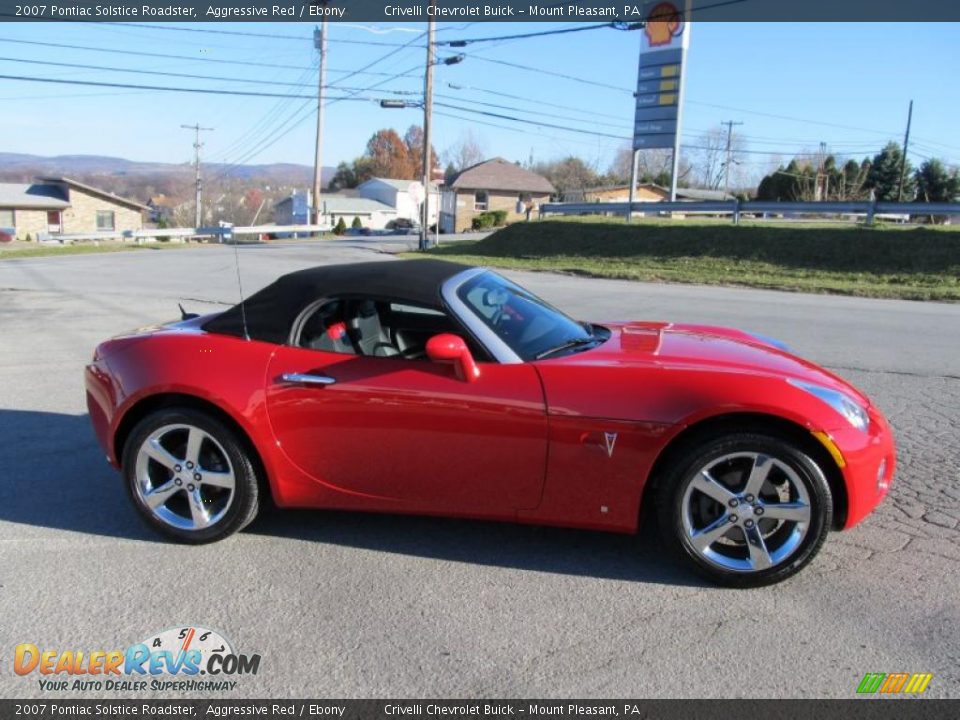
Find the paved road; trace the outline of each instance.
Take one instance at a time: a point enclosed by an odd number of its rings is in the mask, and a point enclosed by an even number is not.
[[[98,340],[133,326],[172,319],[179,300],[192,310],[215,308],[238,297],[233,248],[203,247],[171,251],[0,262],[0,697],[41,695],[35,679],[15,677],[10,670],[14,644],[27,641],[50,648],[103,649],[125,646],[153,632],[187,622],[221,629],[241,651],[263,654],[262,672],[241,682],[233,697],[304,696],[850,696],[864,672],[919,671],[935,673],[928,695],[960,698],[960,317],[960,306],[881,301],[720,288],[599,281],[530,273],[510,274],[573,314],[593,319],[654,318],[735,325],[781,338],[810,358],[837,369],[871,394],[892,419],[901,450],[900,472],[890,500],[857,530],[833,535],[814,564],[784,586],[741,592],[708,587],[659,556],[655,541],[585,532],[445,520],[315,512],[273,513],[230,541],[194,549],[164,544],[143,528],[128,505],[116,475],[102,460],[85,418],[80,371]],[[310,264],[377,258],[363,242],[243,248],[237,252],[245,291],[252,292],[280,273]]]

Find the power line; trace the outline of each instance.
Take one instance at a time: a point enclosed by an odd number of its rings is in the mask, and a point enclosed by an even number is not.
[[[108,22],[99,22],[98,25],[110,25],[136,29],[136,28],[169,31],[251,37],[285,41],[298,40],[305,42],[310,42],[311,38],[306,36],[287,34],[224,30],[204,28],[183,27],[176,23],[165,25],[142,23]],[[371,46],[380,46],[395,47],[398,43],[343,39],[332,39],[327,42]]]
[[[203,75],[165,71],[159,71],[136,69],[111,66],[92,65],[6,57],[0,57],[0,61],[79,69],[146,75],[229,82],[275,86],[280,85],[290,87],[304,87],[304,82],[288,82],[277,80],[259,80],[253,79],[221,76]],[[327,85],[324,87],[339,89],[351,89],[340,86]]]
[[[607,113],[603,113],[567,105],[548,102],[537,99],[533,99],[528,96],[515,95],[498,91],[472,86],[466,86],[452,83],[448,83],[448,87],[457,90],[469,90],[520,101],[541,106],[552,107],[577,112],[588,115],[592,118],[595,117],[603,117],[622,120],[624,116],[623,114],[618,115]]]
[[[557,72],[506,61],[483,57],[475,54],[469,54],[468,57],[478,60],[514,68],[561,78],[591,86],[615,90],[624,93],[633,94],[633,90],[631,89],[599,82],[594,80]]]
[[[474,38],[465,38],[438,42],[437,45],[443,45],[451,47],[464,47],[468,44],[477,43],[507,40],[515,40],[554,35],[574,33],[602,29],[609,29],[617,27],[615,22],[593,25],[534,32],[503,36],[493,36]]]
[[[0,75],[0,79],[19,81],[103,87],[157,91],[178,92],[201,94],[256,97],[290,98],[297,99],[311,98],[311,96],[236,90],[225,90],[210,88],[192,88],[115,83],[72,79],[63,79],[26,76]],[[336,98],[336,100],[353,99],[355,94]],[[355,98],[359,100],[373,100],[373,98]]]
[[[474,109],[451,104],[438,102],[437,106],[490,117],[512,121],[532,125],[557,129],[600,137],[614,138],[620,140],[628,140],[630,136],[615,135],[607,133],[591,131],[578,128],[573,128],[546,122],[525,119],[488,111]]]
[[[631,130],[631,124],[625,122],[617,123],[606,122],[594,119],[591,120],[553,113],[550,114],[552,118],[569,120],[575,122],[612,127],[623,129]],[[471,100],[470,102],[475,105],[524,113],[540,115],[543,111],[525,109],[514,106]],[[435,97],[459,101],[463,99],[456,96],[452,95],[438,93]]]
[[[202,62],[262,68],[294,70],[302,71],[308,69],[307,66],[226,59],[157,53],[142,51],[123,50],[101,47],[97,47],[6,38],[0,38],[0,43],[8,43],[105,53],[117,54],[127,56],[157,58],[188,61],[192,63],[197,62]],[[330,72],[361,74],[360,72],[344,69],[329,68]],[[378,72],[363,72],[362,74],[378,76],[383,76],[389,74]]]

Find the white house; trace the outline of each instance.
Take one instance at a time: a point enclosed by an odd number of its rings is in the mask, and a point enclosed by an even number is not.
[[[393,208],[398,218],[403,218],[420,223],[420,202],[418,197],[422,192],[422,185],[419,181],[411,180],[380,178],[372,178],[356,187],[357,191],[361,197],[377,201]],[[439,188],[435,185],[431,185],[428,207],[429,211],[429,221],[431,225],[436,223],[439,203]]]

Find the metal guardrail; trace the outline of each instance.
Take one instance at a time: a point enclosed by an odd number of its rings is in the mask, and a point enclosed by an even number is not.
[[[625,215],[629,212],[636,213],[685,213],[731,215],[736,225],[743,214],[826,215],[861,215],[866,217],[867,224],[872,224],[874,217],[880,215],[932,216],[955,215],[960,216],[960,203],[881,202],[877,201],[809,202],[743,201],[735,200],[723,201],[633,202],[611,202],[545,203],[540,206],[539,213],[541,218],[549,214],[570,215],[609,213]]]
[[[40,233],[38,237],[40,242],[64,244],[75,241],[126,240],[141,242],[163,238],[185,239],[190,238],[212,238],[219,242],[229,241],[235,235],[253,235],[311,233],[331,232],[331,225],[282,225],[236,226],[224,224],[215,227],[149,229],[118,231],[104,231],[89,233]]]

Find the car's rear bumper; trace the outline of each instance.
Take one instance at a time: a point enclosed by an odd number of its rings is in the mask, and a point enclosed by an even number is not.
[[[868,433],[849,427],[828,433],[842,456],[845,465],[842,469],[847,491],[847,510],[843,528],[847,529],[855,525],[876,508],[888,493],[896,467],[895,447],[892,432],[888,423],[880,411],[875,408],[869,408],[870,426]]]

